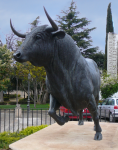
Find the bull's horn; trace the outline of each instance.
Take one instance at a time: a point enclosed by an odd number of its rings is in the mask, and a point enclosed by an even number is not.
[[[44,10],[47,17],[54,30],[57,31],[58,30],[58,26],[56,24],[51,18],[47,12],[44,6]]]
[[[24,34],[18,33],[13,27],[11,22],[11,18],[10,20],[10,24],[11,28],[15,35],[16,35],[22,38],[25,38],[27,36]]]

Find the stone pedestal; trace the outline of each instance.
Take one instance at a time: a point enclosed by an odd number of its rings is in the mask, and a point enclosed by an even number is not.
[[[15,110],[15,117],[18,118],[18,117],[21,118],[22,116],[22,107],[21,109],[20,104],[17,104]]]
[[[118,150],[118,124],[116,123],[101,122],[100,124],[102,128],[102,132],[103,140],[97,141],[94,140],[95,131],[93,129],[94,123],[92,122],[84,122],[84,125],[79,126],[77,121],[71,121],[62,126],[60,126],[56,123],[39,131],[16,142],[8,146],[13,150]]]
[[[116,34],[109,32],[108,34],[107,49],[107,70],[108,74],[110,74],[112,76],[117,76],[118,68],[118,34]]]

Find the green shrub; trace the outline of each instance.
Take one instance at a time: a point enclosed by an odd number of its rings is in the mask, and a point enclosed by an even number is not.
[[[11,94],[7,95],[9,94],[4,94],[4,97],[12,98],[16,98],[16,94]],[[18,98],[19,97],[22,95],[18,94]]]
[[[23,98],[18,100],[20,101],[17,103],[22,104],[27,104],[28,98]],[[30,104],[34,104],[34,103],[30,98]]]
[[[106,85],[105,87],[101,87],[101,94],[103,98],[107,98],[112,96],[112,95],[118,91],[118,83],[114,83],[116,84],[111,85],[113,84]]]
[[[3,94],[3,96],[8,97],[8,94]]]
[[[9,94],[9,98],[16,98],[16,94]]]
[[[7,96],[2,97],[4,98],[4,101],[8,101],[9,99],[9,97]]]
[[[6,102],[0,102],[0,105],[6,105],[8,103]]]
[[[19,95],[18,93],[18,97],[21,97],[20,93]]]
[[[9,102],[10,105],[16,105],[16,102]]]
[[[27,136],[28,135],[29,135],[38,131],[48,126],[49,125],[42,125],[40,126],[36,126],[28,127],[25,129],[24,129],[18,133],[19,132],[10,133],[12,132],[6,132],[0,133],[0,149],[3,148],[7,148],[10,146],[8,145],[14,142]]]
[[[16,94],[9,94],[9,98],[16,98]],[[19,97],[22,95],[18,94],[18,98]]]
[[[32,126],[28,127],[18,133],[22,136],[27,136],[40,130],[48,126],[49,125],[43,125],[39,126]]]
[[[23,101],[27,101],[27,98],[23,98],[19,99],[19,102]]]
[[[103,72],[101,79],[101,88],[100,86],[101,91],[101,95],[103,99],[110,97],[115,93],[118,91],[118,75],[117,77],[115,76],[111,76],[108,74],[106,73],[108,72]]]

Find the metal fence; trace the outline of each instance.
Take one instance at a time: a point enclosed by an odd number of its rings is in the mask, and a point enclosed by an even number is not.
[[[0,133],[4,131],[18,132],[25,128],[29,126],[35,126],[45,124],[49,125],[55,123],[55,120],[48,115],[48,109],[30,109],[29,113],[27,110],[28,109],[22,109],[22,111],[21,111],[18,109],[17,113],[15,109],[0,109]],[[105,115],[104,120],[103,120],[101,116],[101,109],[100,112],[99,118],[100,122],[103,121],[108,121],[107,117]],[[59,115],[60,115],[60,111],[59,109],[56,113]],[[86,114],[86,119],[85,117],[84,121],[87,121],[87,112]],[[114,111],[114,116],[113,116],[115,119],[115,113]],[[79,119],[79,117],[78,117],[77,118],[77,122]],[[79,113],[78,115],[79,116]],[[115,123],[115,120],[114,121]]]
[[[44,124],[48,124],[47,125],[55,123],[54,119],[49,116],[48,114],[48,110],[46,109],[36,109],[38,110],[31,109],[28,114],[28,112],[27,109],[22,109],[22,110],[21,112],[19,108],[17,113],[15,109],[0,109],[0,132],[7,131],[15,132],[18,131],[18,132],[23,129],[29,126],[35,126]]]

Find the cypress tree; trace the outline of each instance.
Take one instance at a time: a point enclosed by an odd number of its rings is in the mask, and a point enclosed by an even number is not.
[[[109,3],[107,11],[107,15],[106,24],[106,38],[105,51],[104,64],[104,70],[107,70],[107,47],[108,33],[110,32],[114,32],[113,24],[112,17],[111,7],[111,3]]]
[[[98,47],[90,47],[92,46],[91,44],[92,40],[91,39],[90,32],[94,30],[96,28],[94,27],[89,29],[88,27],[87,29],[87,24],[88,26],[91,21],[90,22],[87,18],[83,17],[85,18],[80,18],[79,16],[79,12],[77,11],[77,7],[74,1],[72,0],[70,7],[69,6],[68,10],[60,12],[64,15],[62,16],[57,15],[58,17],[56,21],[58,22],[58,26],[62,29],[73,38],[73,39],[79,48],[82,54],[86,57],[88,57],[93,54],[97,51]]]

